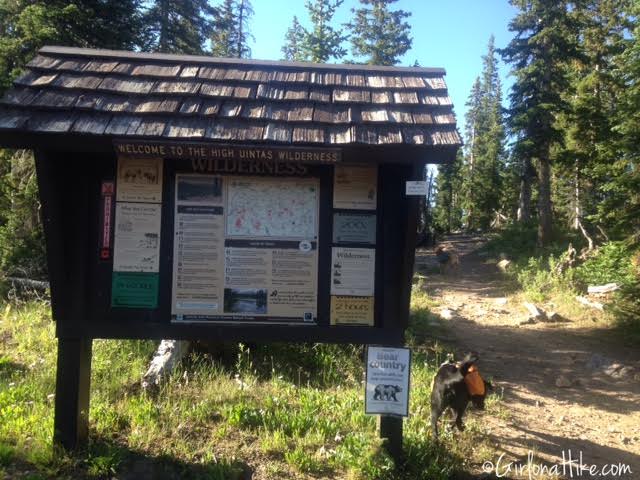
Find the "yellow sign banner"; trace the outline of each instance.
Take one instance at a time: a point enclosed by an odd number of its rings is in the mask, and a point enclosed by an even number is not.
[[[363,325],[374,326],[374,297],[346,296],[331,296],[330,313],[330,319],[331,325]]]

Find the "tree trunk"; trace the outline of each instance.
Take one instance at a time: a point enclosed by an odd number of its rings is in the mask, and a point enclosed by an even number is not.
[[[425,213],[426,197],[421,195],[419,198],[419,207],[418,230],[418,234],[424,234],[426,230],[426,211]]]
[[[520,184],[519,205],[517,216],[517,221],[524,223],[529,221],[531,217],[530,207],[531,203],[531,169],[532,171],[530,160],[527,158],[523,160],[523,165]]]
[[[422,224],[421,229],[421,233],[428,234],[429,228],[431,221],[431,211],[430,211],[432,199],[433,189],[432,190],[434,176],[434,172],[425,167],[424,172],[424,177],[427,184],[427,193],[425,197],[421,197],[421,218]]]
[[[449,198],[447,210],[447,234],[451,233],[452,227],[452,220],[453,198],[453,182],[449,182]]]
[[[471,179],[469,185],[469,190],[466,197],[471,199],[467,206],[467,212],[466,227],[468,231],[473,229],[474,218],[475,214],[473,201],[475,200],[473,193],[474,193],[474,185]],[[475,166],[475,155],[476,133],[476,123],[474,117],[474,123],[471,132],[471,140],[469,160],[469,176],[472,180]]]
[[[574,177],[574,217],[572,227],[575,231],[579,229],[582,218],[582,212],[580,188],[581,184],[580,180],[580,163],[578,159],[575,160]]]
[[[237,34],[237,39],[236,54],[237,58],[242,58],[243,42],[243,37],[244,15],[244,0],[239,1],[239,10],[237,22],[238,33]]]
[[[167,2],[162,0],[160,8],[160,27],[158,49],[159,52],[166,53],[168,50],[168,37],[169,19],[168,17]]]
[[[539,159],[538,180],[539,180],[538,201],[538,245],[543,246],[548,245],[551,239],[552,220],[551,199],[551,184],[550,171],[549,148],[545,147]]]

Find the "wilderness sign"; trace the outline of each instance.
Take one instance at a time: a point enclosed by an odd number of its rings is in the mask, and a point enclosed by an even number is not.
[[[268,146],[232,145],[224,145],[207,143],[136,141],[115,140],[114,145],[117,155],[139,157],[157,157],[177,159],[206,160],[207,162],[197,162],[201,165],[211,165],[210,172],[215,166],[232,165],[234,161],[242,161],[259,160],[273,162],[299,162],[333,164],[342,160],[340,149],[314,148],[292,148]],[[250,171],[237,173],[256,173]]]

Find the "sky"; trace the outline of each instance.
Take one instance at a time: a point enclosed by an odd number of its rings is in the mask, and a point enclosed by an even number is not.
[[[412,27],[413,46],[398,65],[410,66],[417,60],[422,67],[442,67],[447,71],[446,80],[450,95],[453,101],[460,131],[464,131],[465,104],[475,78],[481,73],[482,65],[481,57],[485,54],[490,35],[495,34],[497,48],[505,47],[512,37],[507,25],[517,12],[506,0],[400,0],[393,6],[413,13],[408,20]],[[308,26],[309,22],[303,0],[251,0],[255,13],[251,23],[251,30],[256,40],[251,45],[253,59],[277,60],[282,58],[281,48],[284,42],[284,36],[295,14],[303,25]],[[345,0],[334,16],[334,26],[350,21],[351,8],[359,5],[358,0]],[[499,63],[505,94],[512,81],[508,75],[509,67]]]

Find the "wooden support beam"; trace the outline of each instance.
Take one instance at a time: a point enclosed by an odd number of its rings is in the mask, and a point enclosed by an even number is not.
[[[58,346],[57,371],[53,443],[69,451],[80,449],[86,446],[88,438],[88,426],[92,346],[92,339],[79,339],[59,338]]]
[[[385,440],[384,447],[386,451],[394,461],[398,468],[403,457],[403,418],[399,417],[384,415],[379,416],[378,427],[380,438]]]

